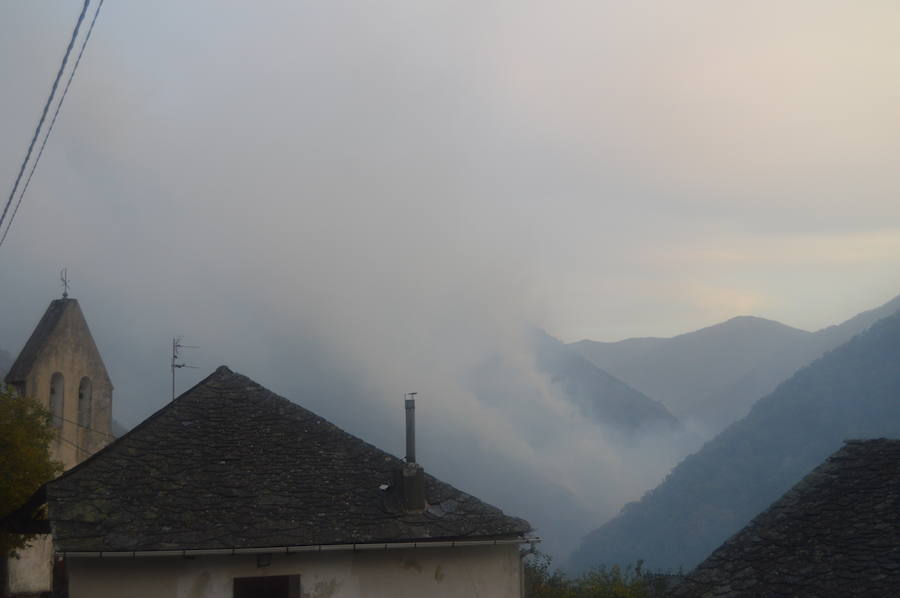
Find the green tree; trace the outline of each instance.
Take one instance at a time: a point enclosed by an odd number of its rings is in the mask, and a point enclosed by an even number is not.
[[[0,519],[20,508],[42,484],[59,474],[63,466],[50,458],[49,445],[55,434],[49,412],[38,401],[24,397],[18,397],[0,385]],[[25,547],[33,536],[0,530],[0,556],[15,555],[17,550]]]
[[[641,561],[623,568],[616,565],[608,568],[601,566],[584,573],[578,577],[572,579],[558,569],[552,569],[550,556],[543,553],[537,552],[525,558],[525,598],[655,598],[663,596],[680,576],[648,572],[643,569]]]

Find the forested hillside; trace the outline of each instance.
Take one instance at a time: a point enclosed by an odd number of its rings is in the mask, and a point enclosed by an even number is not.
[[[900,313],[876,322],[870,329],[799,371],[754,406],[749,414],[676,466],[664,482],[637,502],[626,505],[618,516],[590,534],[570,560],[571,567],[578,570],[599,564],[627,564],[643,558],[649,568],[676,569],[693,567],[719,545],[850,438],[900,437]]]

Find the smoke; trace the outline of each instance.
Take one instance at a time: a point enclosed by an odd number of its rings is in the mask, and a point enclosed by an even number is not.
[[[762,9],[719,9],[712,1],[662,8],[498,2],[455,6],[396,1],[383,4],[107,3],[28,195],[0,255],[0,348],[17,352],[56,291],[57,272],[65,265],[115,384],[114,416],[132,426],[170,400],[169,349],[174,334],[201,348],[184,353],[195,369],[177,372],[180,392],[223,363],[395,454],[402,454],[402,393],[419,391],[419,456],[428,471],[533,523],[560,558],[584,534],[658,482],[699,440],[690,430],[645,429],[635,436],[586,420],[537,368],[525,330],[533,324],[572,340],[696,329],[747,305],[766,306],[776,291],[817,299],[794,304],[823,306],[836,277],[889,298],[895,294],[900,270],[889,250],[846,264],[835,258],[846,244],[824,244],[821,262],[761,267],[743,278],[734,272],[746,259],[696,262],[695,255],[753,254],[776,222],[785,248],[798,231],[824,227],[863,245],[897,217],[897,123],[893,103],[869,106],[864,97],[895,97],[896,78],[880,76],[896,65],[891,4],[849,21],[838,9],[783,9],[779,20]],[[12,83],[0,99],[5,126],[0,151],[0,180],[12,180],[61,47],[76,15],[23,2],[0,34],[0,79]],[[873,68],[868,79],[850,61],[841,68],[855,83],[833,74],[834,56],[853,46]],[[473,374],[491,363],[490,393],[473,384]],[[789,125],[812,108],[817,119],[799,133]],[[800,30],[807,45],[776,61]],[[804,132],[815,133],[813,145],[796,147]]]

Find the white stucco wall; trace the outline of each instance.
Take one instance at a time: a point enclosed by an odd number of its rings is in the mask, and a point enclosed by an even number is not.
[[[53,549],[50,534],[37,536],[27,548],[19,551],[19,558],[9,558],[7,562],[7,585],[6,592],[13,596],[20,594],[35,594],[50,590],[52,583]]]
[[[517,545],[490,546],[353,552],[303,553],[291,555],[273,555],[270,566],[257,567],[257,556],[247,555],[184,558],[180,557],[140,558],[67,558],[70,598],[196,598],[232,598],[233,578],[275,575],[301,575],[302,598],[432,598],[469,597],[520,598],[522,567]]]

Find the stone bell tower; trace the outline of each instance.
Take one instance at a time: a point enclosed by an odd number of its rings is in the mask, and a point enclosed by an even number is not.
[[[58,433],[51,447],[51,455],[69,469],[107,444],[111,438],[111,406],[113,386],[77,300],[65,297],[52,301],[5,378],[7,385],[20,395],[37,399],[50,411]]]
[[[62,463],[66,471],[113,441],[111,428],[113,386],[78,302],[64,293],[62,298],[52,301],[5,377],[5,382],[16,394],[36,399],[50,411],[56,434],[50,445],[51,458]],[[20,551],[20,558],[5,560],[0,566],[0,595],[17,596],[34,596],[52,589],[53,581],[53,549],[50,535],[38,537],[27,549]]]

